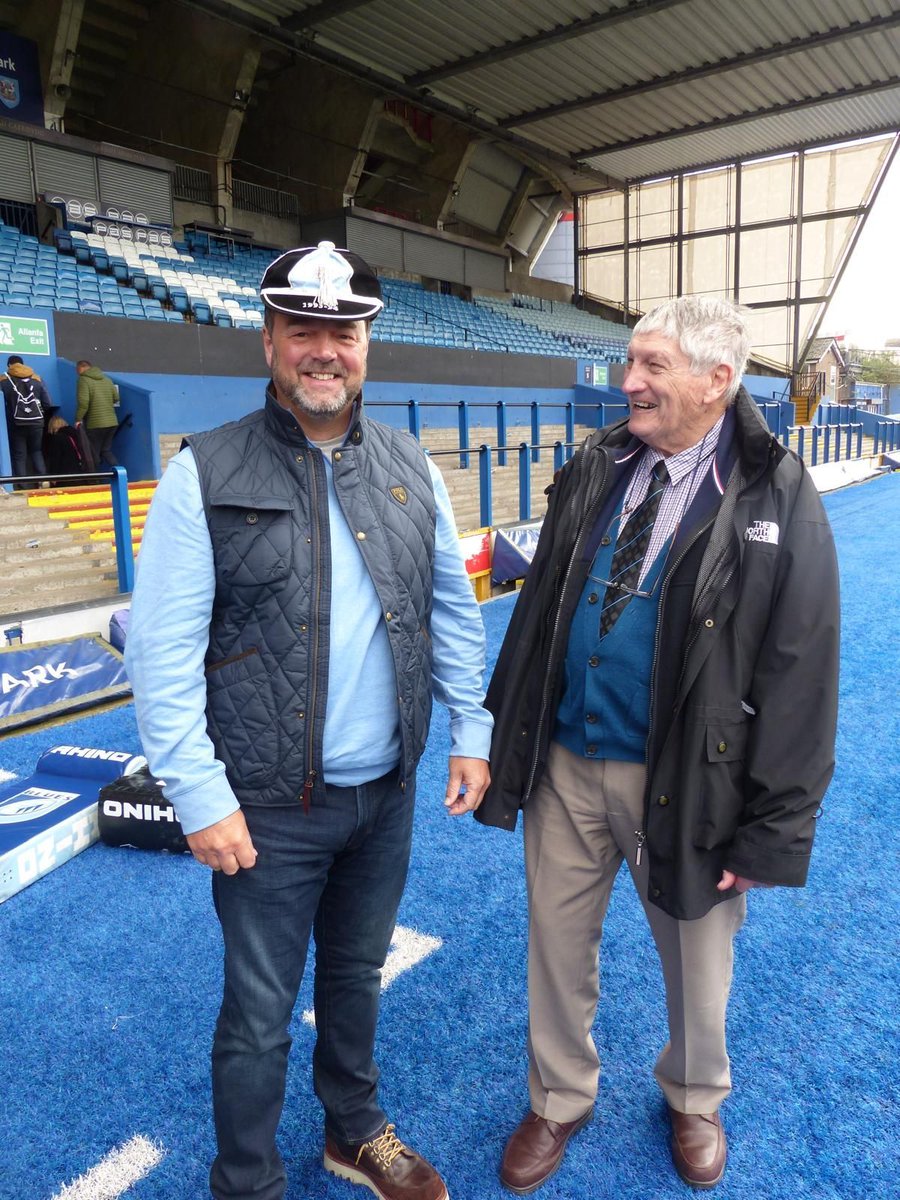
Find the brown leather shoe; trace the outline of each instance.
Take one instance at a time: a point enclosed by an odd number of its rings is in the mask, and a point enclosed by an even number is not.
[[[581,1117],[571,1122],[561,1123],[548,1120],[530,1111],[508,1140],[500,1167],[500,1181],[507,1189],[519,1195],[527,1194],[539,1188],[560,1166],[568,1140],[591,1119],[593,1110],[589,1110]]]
[[[326,1170],[351,1182],[365,1186],[381,1200],[448,1200],[448,1193],[442,1178],[431,1164],[395,1136],[393,1124],[388,1124],[383,1133],[360,1146],[345,1146],[326,1134],[323,1164]]]
[[[669,1107],[669,1113],[672,1129],[671,1148],[672,1158],[676,1170],[684,1182],[696,1188],[712,1188],[720,1182],[724,1173],[727,1150],[726,1138],[717,1112],[709,1114],[685,1114],[677,1112]]]

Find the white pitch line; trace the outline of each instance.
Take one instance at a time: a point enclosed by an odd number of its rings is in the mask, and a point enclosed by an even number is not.
[[[92,1168],[56,1193],[54,1200],[116,1200],[135,1183],[146,1176],[163,1158],[165,1150],[142,1135],[136,1135],[127,1142],[107,1154]]]
[[[442,939],[421,933],[413,929],[396,926],[391,945],[382,973],[381,991],[383,991],[401,974],[412,967],[442,946]],[[310,1009],[303,1012],[303,1019],[307,1024],[315,1026],[314,1011]]]

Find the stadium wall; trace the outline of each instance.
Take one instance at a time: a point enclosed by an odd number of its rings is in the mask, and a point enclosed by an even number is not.
[[[74,363],[86,357],[115,379],[120,388],[122,427],[116,439],[116,453],[132,480],[160,476],[160,436],[201,431],[242,416],[260,405],[267,377],[259,333],[192,324],[174,325],[118,318],[10,308],[14,314],[48,320],[51,354],[45,357],[23,355],[45,379],[51,394],[66,420],[74,420],[77,379]],[[455,428],[461,404],[468,403],[470,425],[496,427],[497,402],[505,401],[509,426],[529,423],[531,404],[539,403],[543,425],[564,423],[567,405],[575,402],[578,425],[592,425],[624,416],[624,398],[619,390],[624,372],[623,364],[609,364],[609,389],[581,384],[589,363],[568,359],[372,342],[365,394],[373,416],[397,428],[408,428],[410,405],[419,404],[421,429]],[[748,376],[751,392],[760,399],[782,396],[787,381],[778,377]],[[0,431],[0,471],[7,475],[11,469],[5,423]]]

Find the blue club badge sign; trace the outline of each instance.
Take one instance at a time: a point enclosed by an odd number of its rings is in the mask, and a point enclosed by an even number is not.
[[[7,109],[13,109],[19,106],[20,100],[19,80],[6,76],[0,75],[0,101]]]

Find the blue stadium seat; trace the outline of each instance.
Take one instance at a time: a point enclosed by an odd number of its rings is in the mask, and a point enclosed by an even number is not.
[[[59,253],[69,255],[74,255],[74,246],[72,236],[68,230],[58,228],[53,231],[54,242]]]

